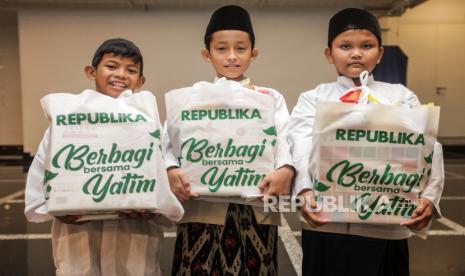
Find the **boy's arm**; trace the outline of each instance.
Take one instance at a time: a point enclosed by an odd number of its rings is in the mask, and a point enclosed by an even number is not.
[[[275,107],[275,125],[277,133],[276,153],[275,164],[275,170],[287,165],[293,170],[294,167],[289,143],[287,139],[289,126],[289,113],[284,97],[280,93],[276,91],[277,95]]]
[[[421,194],[421,198],[427,199],[433,203],[435,209],[434,216],[438,218],[442,217],[439,206],[439,202],[441,197],[444,184],[444,171],[443,152],[441,143],[435,142],[433,150],[433,156],[431,174],[425,189]],[[415,93],[408,89],[404,87],[406,91],[404,101],[407,105],[412,106],[417,106],[421,104],[418,98]]]
[[[171,190],[181,202],[187,201],[191,198],[199,196],[196,193],[192,192],[188,177],[184,173],[180,167],[179,161],[174,152],[171,144],[169,135],[168,130],[169,126],[167,120],[164,125],[163,131],[162,142],[162,150],[164,158],[165,165]]]
[[[434,214],[435,218],[441,218],[442,216],[440,209],[439,204],[443,189],[445,176],[444,175],[444,171],[443,152],[441,143],[436,142],[434,146],[431,174],[428,180],[428,182],[424,190],[421,194],[421,198],[424,198],[429,200],[433,203],[435,210]]]
[[[49,215],[46,203],[44,188],[45,162],[46,155],[48,154],[48,150],[50,133],[49,127],[45,132],[36,154],[31,165],[27,176],[25,192],[25,208],[24,212],[28,221],[38,223],[47,221],[53,218],[53,216]],[[71,224],[82,224],[87,222],[76,222],[76,220],[80,218],[80,215],[66,215],[64,216],[54,217],[64,223]]]
[[[313,188],[309,170],[309,161],[312,148],[312,134],[315,117],[316,97],[314,97],[315,91],[305,93],[301,94],[296,105],[293,110],[290,118],[288,136],[295,168],[297,172],[294,183],[294,194],[299,194],[305,190],[312,190]]]
[[[401,89],[405,91],[404,96],[403,104],[408,106],[411,107],[422,105],[415,93],[410,90],[406,87],[400,84],[397,85],[401,86]]]
[[[275,150],[275,161],[274,166],[275,170],[267,175],[262,181],[259,187],[266,195],[279,196],[291,194],[291,183],[295,173],[295,169],[293,165],[289,144],[287,140],[287,134],[288,128],[289,114],[284,97],[277,91],[273,90],[275,105],[275,114],[274,118],[277,135]]]
[[[47,151],[49,140],[49,129],[47,129],[40,144],[29,170],[27,177],[25,192],[25,215],[28,221],[35,222],[43,222],[51,219],[52,217],[48,215],[44,190],[44,180],[45,168],[44,163]]]
[[[288,129],[289,113],[284,98],[278,91],[271,89],[266,89],[274,99],[274,107],[275,111],[274,118],[275,126],[277,135],[274,150],[275,154],[274,171],[270,172],[261,182],[259,186],[260,190],[266,195],[273,196],[289,195],[291,191],[291,183],[295,173],[295,169],[293,165],[289,144],[287,140],[287,133]]]
[[[316,94],[316,90],[301,94],[297,103],[292,112],[290,119],[288,139],[290,140],[292,154],[297,174],[294,183],[293,194],[303,196],[306,203],[300,209],[302,217],[313,227],[319,227],[328,223],[328,220],[322,218],[320,213],[317,209],[312,181],[310,176],[309,165],[310,156],[312,151],[312,137],[313,125],[315,120]]]
[[[412,218],[400,224],[402,225],[410,227],[414,232],[420,235],[426,235],[428,229],[431,224],[431,218],[438,218],[442,217],[439,206],[439,203],[442,193],[444,182],[444,172],[442,146],[437,141],[434,146],[431,174],[428,180],[428,182],[423,192],[421,193],[419,202],[417,207],[412,215]]]
[[[166,168],[176,167],[180,167],[179,161],[178,160],[173,152],[173,148],[170,142],[170,140],[168,132],[168,123],[166,120],[163,129],[162,144],[162,148],[163,156]]]
[[[426,226],[430,225],[432,217],[439,218],[442,216],[440,211],[439,202],[441,197],[444,184],[444,169],[442,145],[440,143],[436,142],[433,149],[433,155],[431,173],[424,191],[421,193],[420,198],[419,206],[415,211],[411,219],[401,224],[407,226],[408,226],[414,230],[423,230],[427,229]],[[403,87],[406,91],[404,99],[404,103],[411,107],[420,105],[421,104],[417,96],[407,88]]]

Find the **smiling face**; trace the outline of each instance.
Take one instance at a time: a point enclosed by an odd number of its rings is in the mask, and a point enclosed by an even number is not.
[[[134,90],[140,88],[146,80],[141,74],[140,69],[140,64],[136,64],[131,58],[127,58],[115,55],[111,53],[105,53],[97,67],[97,68],[90,66],[86,66],[85,71],[88,78],[95,81],[96,91],[109,96],[116,98],[125,90]]]
[[[333,41],[330,48],[325,48],[325,54],[327,59],[330,64],[334,64],[339,75],[342,75],[354,79],[359,78],[361,72],[366,70],[371,74],[375,67],[379,63],[384,53],[384,49],[380,45],[375,35],[368,30],[358,29],[346,31],[338,35]]]
[[[202,49],[202,55],[206,61],[212,63],[218,77],[225,77],[230,80],[234,80],[238,81],[244,79],[244,73],[248,68],[252,60],[258,56],[258,49],[252,47],[249,35],[247,32],[236,30],[222,30],[222,31],[213,32],[210,44],[210,50],[206,49]]]

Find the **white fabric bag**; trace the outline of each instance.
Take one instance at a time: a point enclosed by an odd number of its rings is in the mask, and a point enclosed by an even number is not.
[[[365,104],[370,93],[368,87],[362,86],[362,104],[323,102],[317,103],[316,118],[313,134],[313,149],[310,159],[310,173],[323,216],[334,222],[367,223],[397,224],[410,218],[418,203],[419,196],[426,186],[431,169],[433,151],[437,136],[440,107],[422,106],[412,108],[400,106],[377,104]]]
[[[175,156],[179,157],[181,167],[188,177],[192,187],[192,191],[198,193],[203,200],[235,202],[234,198],[239,198],[239,202],[243,203],[241,199],[249,199],[261,196],[258,186],[265,175],[273,171],[276,139],[276,132],[274,120],[274,100],[270,96],[244,88],[237,82],[221,79],[214,83],[204,82],[196,83],[191,87],[175,90],[166,94],[167,117],[167,128],[169,137]]]
[[[161,129],[155,97],[150,91],[142,91],[134,94],[126,90],[116,99],[92,90],[86,90],[79,94],[68,94],[64,93],[50,94],[41,99],[42,107],[50,124],[50,141],[45,162],[45,190],[48,212],[53,215],[114,213],[119,210],[141,209],[159,213],[172,220],[179,221],[182,217],[184,210],[170,189],[162,156],[160,137]]]

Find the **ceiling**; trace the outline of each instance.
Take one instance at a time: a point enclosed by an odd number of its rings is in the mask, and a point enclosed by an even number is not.
[[[215,6],[219,6],[227,4],[236,4],[248,7],[259,7],[257,8],[276,7],[280,8],[287,7],[323,7],[346,6],[362,7],[372,11],[381,16],[397,16],[402,14],[407,8],[415,6],[428,0],[246,0],[237,0],[233,1],[222,0],[218,1],[210,0],[91,0],[0,0],[0,8],[14,9],[23,8],[119,8],[124,8],[145,9],[169,7],[170,8],[198,8]]]

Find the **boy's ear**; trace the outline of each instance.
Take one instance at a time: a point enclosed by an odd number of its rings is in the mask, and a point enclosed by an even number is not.
[[[89,66],[85,66],[84,71],[87,78],[91,80],[95,80],[96,78],[96,70],[93,66],[87,65]]]
[[[383,56],[384,52],[384,48],[382,47],[380,47],[379,50],[379,56],[377,62],[377,64],[379,64]]]
[[[252,48],[251,56],[251,60],[252,60],[256,59],[259,53],[259,49],[258,48],[254,48],[253,50]]]
[[[201,54],[205,61],[209,62],[210,63],[212,62],[211,59],[210,51],[206,48],[205,48],[201,50]]]
[[[334,63],[331,53],[331,49],[327,47],[326,49],[325,47],[324,53],[327,60],[329,64],[333,64]]]
[[[143,76],[140,76],[138,85],[137,85],[136,89],[137,89],[141,88],[144,84],[146,79],[145,80],[145,76],[141,75]]]

